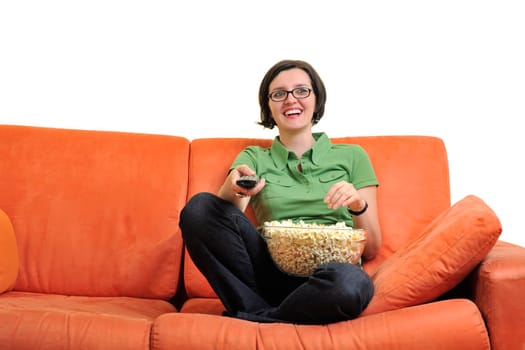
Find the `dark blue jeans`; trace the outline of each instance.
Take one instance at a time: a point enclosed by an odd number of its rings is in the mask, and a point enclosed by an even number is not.
[[[181,213],[180,224],[184,242],[193,261],[206,278],[226,308],[226,314],[238,318],[261,322],[281,322],[305,324],[326,324],[356,318],[367,305],[373,296],[373,285],[370,278],[360,267],[347,263],[327,263],[317,268],[311,276],[306,277],[294,276],[284,273],[276,267],[269,253],[264,239],[257,229],[241,211],[231,203],[209,193],[200,193],[191,198]]]

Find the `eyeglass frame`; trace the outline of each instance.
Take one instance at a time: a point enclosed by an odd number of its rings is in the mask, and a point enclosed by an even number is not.
[[[308,87],[302,86],[304,87],[297,87],[291,90],[285,90],[281,89],[275,90],[271,92],[268,94],[268,98],[275,102],[281,102],[287,99],[290,93],[293,97],[297,99],[303,99],[308,98],[311,94],[313,90],[313,89]],[[276,99],[272,98],[273,94],[277,92],[285,92],[286,94],[284,98],[279,100],[274,100]],[[301,97],[295,96],[294,91],[298,91],[296,90],[307,90],[308,92],[309,93],[305,96]]]

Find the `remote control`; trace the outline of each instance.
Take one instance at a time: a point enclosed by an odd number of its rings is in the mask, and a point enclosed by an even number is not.
[[[255,187],[257,183],[259,180],[258,176],[254,175],[253,176],[245,175],[247,176],[242,176],[238,179],[236,183],[240,186],[249,189]]]

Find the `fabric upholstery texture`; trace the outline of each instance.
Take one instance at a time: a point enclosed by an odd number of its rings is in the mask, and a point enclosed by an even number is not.
[[[525,349],[525,340],[517,335],[519,329],[525,329],[525,303],[522,302],[525,289],[525,249],[517,245],[502,241],[498,241],[494,247],[477,267],[466,282],[472,292],[471,296],[480,310],[485,320],[490,326],[491,342],[493,349]],[[511,317],[508,310],[513,310]]]
[[[199,139],[191,141],[177,136],[0,125],[0,350],[49,349],[57,350],[84,349],[164,350],[173,349],[272,349],[276,350],[313,349],[401,349],[494,350],[525,349],[525,338],[520,329],[525,329],[525,304],[522,297],[525,286],[525,248],[497,240],[502,228],[495,215],[480,198],[468,196],[451,207],[447,155],[442,139],[423,136],[375,136],[336,138],[331,141],[360,144],[368,152],[380,182],[377,195],[384,242],[377,258],[362,265],[373,277],[378,291],[367,312],[352,320],[317,326],[250,322],[223,316],[224,307],[184,251],[178,223],[180,211],[191,195],[201,191],[217,192],[233,159],[242,148],[255,144],[269,147],[271,140],[240,138]],[[447,295],[434,297],[460,281],[462,275],[467,277]],[[247,213],[253,222],[253,213],[249,206]],[[410,248],[424,257],[415,257]]]
[[[160,316],[152,330],[152,349],[158,350],[177,349],[205,349],[228,350],[263,349],[310,350],[328,349],[335,350],[356,349],[379,350],[391,349],[418,350],[424,349],[473,350],[490,349],[490,342],[481,316],[472,302],[464,299],[456,299],[397,310],[355,319],[351,321],[322,325],[265,324],[250,322],[242,320],[199,313],[174,313]],[[463,342],[457,342],[459,333]]]
[[[382,264],[372,276],[375,287],[374,297],[362,315],[367,315],[402,308],[427,302],[435,299],[457,285],[461,281],[477,266],[494,246],[502,230],[500,222],[495,213],[479,198],[475,196],[467,196],[435,219],[418,237],[398,250]]]
[[[119,297],[84,297],[15,292],[7,292],[0,300],[0,322],[2,331],[0,333],[0,350],[23,349],[19,347],[12,347],[12,344],[25,344],[24,349],[51,349],[55,350],[84,349],[120,349],[127,350],[137,349],[148,350],[150,346],[150,330],[155,319],[160,315],[176,311],[173,305],[165,301],[152,299]]]
[[[16,235],[20,262],[20,267],[15,289],[21,291],[98,296],[127,296],[169,298],[174,294],[179,277],[182,240],[178,226],[179,212],[186,200],[189,141],[181,137],[97,131],[68,130],[32,127],[2,126],[0,130],[0,206],[10,218]]]
[[[16,243],[16,239],[12,225],[6,214],[0,209],[0,293],[7,291],[12,289],[16,281],[18,274],[19,265],[18,248]]]

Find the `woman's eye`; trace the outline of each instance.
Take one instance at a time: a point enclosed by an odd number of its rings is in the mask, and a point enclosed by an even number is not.
[[[284,95],[285,97],[286,92],[282,91],[276,91],[272,93],[273,97],[278,99],[283,97]]]

